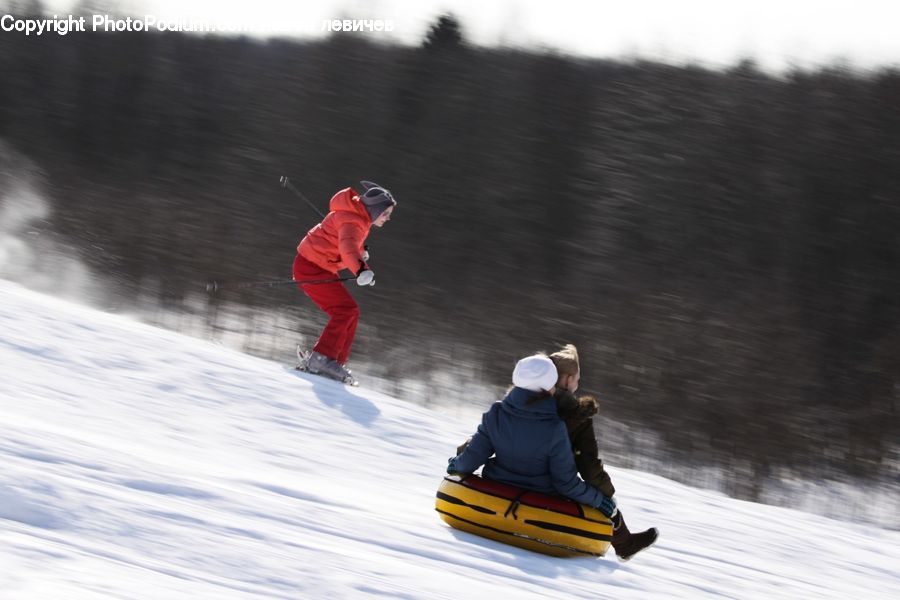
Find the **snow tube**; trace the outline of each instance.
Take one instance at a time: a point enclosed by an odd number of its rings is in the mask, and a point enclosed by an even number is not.
[[[475,475],[462,476],[445,476],[437,491],[435,508],[445,522],[454,528],[505,543],[553,556],[603,556],[608,549],[612,538],[612,522],[595,508],[560,497],[547,495],[488,480]]]

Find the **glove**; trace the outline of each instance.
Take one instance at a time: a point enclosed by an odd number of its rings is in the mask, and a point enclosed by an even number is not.
[[[362,256],[362,260],[367,263],[370,257],[370,253],[368,251],[368,245],[364,246],[364,250]]]
[[[363,268],[358,274],[356,280],[357,284],[361,286],[370,286],[374,285],[375,281],[375,277],[373,271],[367,268]]]
[[[614,498],[605,496],[602,496],[602,501],[598,504],[596,508],[608,518],[612,519],[616,516],[617,512],[617,507]]]
[[[448,465],[446,470],[449,475],[458,475],[460,474],[455,465],[455,457],[448,459]]]

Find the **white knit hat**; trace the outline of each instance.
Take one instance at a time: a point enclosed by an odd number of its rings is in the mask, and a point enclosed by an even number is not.
[[[552,360],[543,355],[532,355],[519,360],[513,372],[512,379],[514,386],[532,391],[548,391],[556,385],[558,378],[558,372]]]

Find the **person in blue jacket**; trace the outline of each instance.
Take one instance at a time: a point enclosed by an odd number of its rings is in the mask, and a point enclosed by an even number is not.
[[[558,373],[553,361],[545,355],[538,354],[521,359],[517,364],[512,377],[514,386],[503,400],[495,403],[482,417],[482,422],[466,448],[456,457],[449,460],[447,471],[452,474],[470,474],[483,465],[482,474],[485,478],[547,494],[561,495],[577,502],[598,508],[603,514],[612,519],[617,513],[615,501],[579,478],[571,443],[565,422],[559,417],[553,393],[557,385]]]

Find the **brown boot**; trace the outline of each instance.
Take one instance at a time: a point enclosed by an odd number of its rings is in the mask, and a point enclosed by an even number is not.
[[[624,562],[630,560],[634,555],[652,545],[658,537],[658,531],[655,527],[636,534],[631,534],[627,527],[622,516],[621,511],[617,511],[616,515],[612,519],[614,527],[613,536],[611,543],[615,550],[619,560]]]

